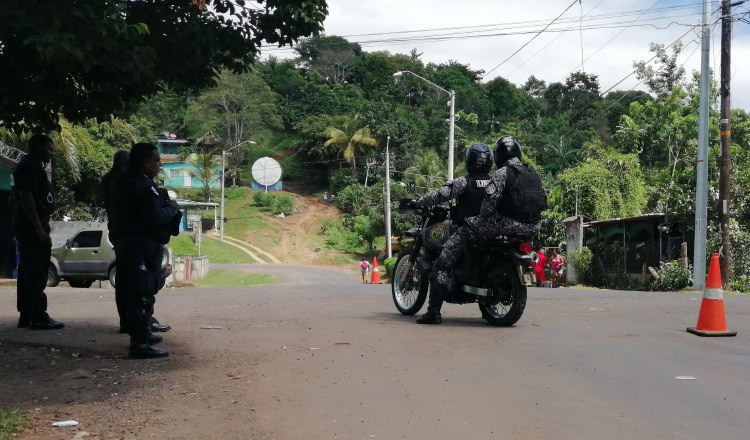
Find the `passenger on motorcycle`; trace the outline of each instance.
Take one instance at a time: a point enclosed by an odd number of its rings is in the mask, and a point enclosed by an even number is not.
[[[433,267],[430,277],[430,288],[427,312],[416,320],[420,324],[440,324],[442,320],[440,311],[451,281],[451,271],[462,258],[465,245],[495,238],[500,235],[510,235],[531,236],[538,233],[540,226],[540,214],[547,206],[546,195],[539,179],[535,172],[521,163],[521,145],[511,136],[503,136],[495,142],[494,159],[498,168],[487,185],[481,206],[480,215],[466,218],[464,223],[447,241]]]

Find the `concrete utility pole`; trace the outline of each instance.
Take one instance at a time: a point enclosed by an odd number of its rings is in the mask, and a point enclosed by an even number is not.
[[[705,286],[706,268],[706,239],[707,217],[707,197],[708,175],[707,171],[709,106],[709,94],[710,74],[709,70],[710,52],[709,5],[709,0],[704,0],[703,5],[702,34],[702,48],[699,111],[698,144],[696,174],[696,194],[695,217],[694,252],[693,263],[694,267],[693,282],[694,289],[703,290]]]
[[[730,89],[731,77],[731,29],[732,25],[731,10],[732,5],[729,0],[722,0],[721,68],[720,99],[720,134],[721,142],[719,198],[720,246],[719,252],[721,264],[721,275],[724,288],[727,289],[732,276],[731,242],[729,226],[731,193],[731,125],[730,121],[731,109]]]
[[[386,170],[385,189],[386,196],[385,213],[386,244],[387,254],[388,259],[392,257],[391,232],[391,210],[390,187],[390,176],[389,153],[389,149],[390,135],[387,136],[386,153],[385,166]]]

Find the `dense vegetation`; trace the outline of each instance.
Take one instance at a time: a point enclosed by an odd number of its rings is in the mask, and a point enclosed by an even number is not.
[[[269,155],[281,161],[285,179],[313,192],[329,191],[346,216],[341,225],[326,224],[328,231],[343,227],[370,246],[383,229],[383,192],[385,143],[390,136],[393,200],[422,193],[445,183],[448,131],[446,97],[421,80],[405,74],[395,83],[393,73],[408,70],[456,93],[456,176],[461,174],[462,151],[473,142],[491,143],[502,134],[514,135],[524,145],[524,160],[540,172],[550,195],[551,208],[545,215],[542,245],[555,245],[564,239],[560,221],[576,211],[592,221],[662,211],[670,224],[678,223],[688,230],[693,226],[698,88],[697,74],[688,77],[676,61],[681,48],[653,45],[654,62],[634,62],[638,77],[648,86],[648,92],[628,90],[602,91],[596,73],[573,72],[563,81],[548,84],[532,76],[519,86],[499,77],[483,83],[482,72],[454,60],[442,64],[424,63],[419,53],[368,52],[338,36],[308,38],[296,47],[298,58],[289,61],[272,58],[256,63],[250,72],[222,71],[214,88],[188,90],[166,86],[123,118],[85,120],[76,125],[60,119],[60,158],[77,149],[78,162],[58,160],[55,175],[62,213],[82,214],[100,203],[88,188],[106,169],[112,152],[138,139],[152,139],[157,132],[175,132],[198,139],[209,135],[208,154],[239,145],[231,156],[227,174],[238,184],[247,184],[249,164],[258,157]],[[750,241],[747,225],[750,215],[750,118],[744,110],[732,111],[734,172],[733,177],[733,238],[739,244]],[[717,189],[718,120],[715,101],[712,106],[710,186]],[[750,265],[740,253],[735,265],[735,276],[749,275]],[[395,234],[410,224],[408,218],[395,215]],[[716,218],[716,198],[710,201],[709,217]]]

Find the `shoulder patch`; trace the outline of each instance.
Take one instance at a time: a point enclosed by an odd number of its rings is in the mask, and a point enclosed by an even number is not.
[[[486,186],[485,190],[486,194],[491,195],[493,195],[496,191],[497,189],[495,184],[494,183],[490,183]]]

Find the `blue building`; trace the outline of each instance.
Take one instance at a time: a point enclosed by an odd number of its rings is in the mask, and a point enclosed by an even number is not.
[[[190,162],[177,160],[177,158],[164,157],[164,154],[162,157],[164,177],[164,185],[168,187],[177,188],[203,188],[204,184],[203,180],[193,176],[198,170],[196,166]],[[210,188],[220,188],[221,172],[221,168],[218,163],[214,168],[216,178],[209,182]],[[174,160],[168,162],[166,160]]]

